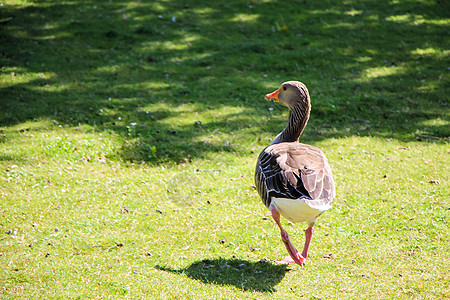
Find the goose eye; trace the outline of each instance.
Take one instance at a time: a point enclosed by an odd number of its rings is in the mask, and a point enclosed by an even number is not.
[[[283,91],[287,91],[285,90],[287,89],[286,86],[284,86],[282,87]]]

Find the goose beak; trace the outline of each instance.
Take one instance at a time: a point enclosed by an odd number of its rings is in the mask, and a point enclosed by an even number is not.
[[[277,90],[273,92],[266,95],[265,98],[266,100],[274,102],[279,102],[278,96],[279,90],[278,88]]]

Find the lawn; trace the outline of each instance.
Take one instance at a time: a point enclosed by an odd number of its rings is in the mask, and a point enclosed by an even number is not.
[[[441,0],[295,1],[177,1],[90,1],[4,0],[0,4],[0,299],[80,298],[189,299],[442,299],[450,298],[449,184],[449,146],[450,129],[449,96],[450,2]],[[312,115],[300,141],[321,148],[328,157],[336,184],[337,197],[333,208],[324,214],[317,223],[306,266],[274,264],[286,255],[277,227],[254,189],[254,167],[258,155],[284,127],[289,113],[285,107],[264,100],[264,96],[289,79],[305,82],[312,99]],[[295,245],[301,248],[305,224],[292,224],[282,220]]]

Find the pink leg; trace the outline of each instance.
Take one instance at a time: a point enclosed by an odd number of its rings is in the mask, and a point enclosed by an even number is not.
[[[302,252],[301,256],[306,260],[309,247],[313,233],[313,227],[308,227],[306,231],[305,232],[305,241],[304,248]],[[279,262],[281,263],[285,263],[287,264],[296,262],[289,256],[288,256]]]
[[[282,227],[280,221],[280,215],[277,209],[276,208],[272,208],[271,210],[273,219],[274,219],[280,229],[281,233],[282,240],[290,256],[286,258],[281,261],[278,262],[281,263],[294,263],[294,262],[302,266],[305,259],[302,255],[300,255],[296,248],[293,246],[289,238],[288,234]],[[307,247],[305,242],[306,254],[307,252]],[[308,241],[308,245],[309,247],[309,243]],[[305,253],[305,248],[304,251]]]
[[[305,232],[305,241],[304,248],[302,252],[302,256],[306,259],[310,243],[312,238],[313,232],[313,227],[309,226]]]

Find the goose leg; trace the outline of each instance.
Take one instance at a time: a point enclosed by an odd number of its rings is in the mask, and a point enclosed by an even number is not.
[[[280,215],[277,209],[276,208],[272,208],[271,210],[272,216],[275,221],[280,229],[281,233],[282,240],[289,254],[289,256],[284,259],[280,261],[277,261],[277,263],[283,263],[287,264],[292,263],[296,263],[302,266],[305,259],[297,250],[293,245],[290,240],[288,234],[283,228],[280,222]],[[307,247],[305,242],[305,247],[304,252],[307,253]],[[309,242],[308,245],[309,247]]]
[[[305,232],[305,241],[304,248],[302,252],[302,256],[306,259],[310,243],[312,238],[313,232],[313,228],[311,225],[310,228],[309,226]]]

